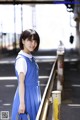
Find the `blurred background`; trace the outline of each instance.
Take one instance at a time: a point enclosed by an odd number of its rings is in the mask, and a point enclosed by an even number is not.
[[[19,38],[22,31],[29,28],[34,29],[39,33],[41,41],[40,44],[40,50],[53,50],[57,48],[60,40],[63,42],[64,46],[66,49],[75,48],[76,46],[75,38],[76,36],[76,22],[74,19],[74,13],[72,8],[71,8],[68,10],[67,6],[64,4],[14,4],[16,5],[10,4],[0,4],[0,52],[3,54],[7,53],[8,55],[10,51],[15,51],[11,53],[13,53],[19,49]],[[74,41],[72,45],[69,40],[70,36],[71,35],[75,36],[74,37]]]

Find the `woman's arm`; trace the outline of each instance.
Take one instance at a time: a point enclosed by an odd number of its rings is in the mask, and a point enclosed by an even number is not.
[[[25,85],[24,84],[25,76],[23,72],[20,72],[19,77],[19,93],[20,103],[18,112],[20,113],[24,113],[25,111],[25,101],[24,99],[25,95],[24,97],[25,93]]]

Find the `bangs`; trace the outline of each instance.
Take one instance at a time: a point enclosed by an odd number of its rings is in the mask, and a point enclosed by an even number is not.
[[[32,34],[32,37],[31,37],[34,41],[38,42],[38,36],[36,34]]]
[[[28,38],[29,40],[33,40],[37,42],[38,44],[39,40],[39,36],[36,34],[30,34]]]

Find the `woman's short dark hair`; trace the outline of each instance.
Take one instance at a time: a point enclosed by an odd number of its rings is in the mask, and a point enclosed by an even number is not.
[[[19,43],[20,49],[23,49],[24,47],[22,41],[22,40],[26,41],[24,40],[27,39],[31,40],[32,38],[37,42],[37,46],[34,51],[37,51],[39,47],[40,42],[40,38],[38,34],[35,30],[29,29],[24,31],[23,31],[20,36],[20,40]]]

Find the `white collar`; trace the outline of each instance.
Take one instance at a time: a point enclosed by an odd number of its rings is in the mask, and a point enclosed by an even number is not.
[[[20,54],[25,56],[29,58],[32,58],[32,54],[28,54],[26,53],[22,50],[17,54],[19,55]]]

